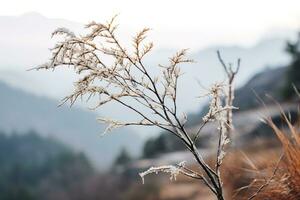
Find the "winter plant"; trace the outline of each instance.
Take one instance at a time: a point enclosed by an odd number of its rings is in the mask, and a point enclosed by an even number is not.
[[[63,40],[57,43],[51,50],[52,56],[49,62],[34,69],[54,70],[59,67],[72,67],[81,78],[75,82],[73,93],[63,99],[63,103],[68,102],[72,105],[80,98],[85,97],[89,99],[94,96],[98,97],[94,110],[110,102],[115,102],[131,110],[138,116],[139,120],[125,122],[112,119],[99,119],[99,121],[108,124],[106,131],[126,126],[153,126],[158,127],[179,138],[186,147],[193,155],[200,168],[196,171],[189,168],[182,162],[175,166],[171,165],[156,167],[152,167],[139,175],[144,179],[147,174],[162,172],[170,173],[170,178],[175,179],[179,174],[203,181],[219,200],[224,200],[220,168],[226,152],[226,146],[230,141],[230,135],[233,129],[232,116],[234,93],[233,84],[240,65],[239,60],[235,71],[231,64],[226,65],[218,51],[218,57],[227,75],[227,82],[217,83],[212,86],[207,94],[210,98],[209,112],[203,117],[199,130],[195,133],[188,133],[185,127],[187,116],[178,112],[178,105],[177,98],[179,77],[182,75],[180,65],[189,63],[194,61],[186,58],[186,49],[177,52],[173,57],[169,58],[169,65],[157,65],[158,72],[154,74],[149,72],[149,66],[144,65],[144,57],[153,49],[153,43],[145,40],[149,29],[145,28],[136,34],[133,38],[133,50],[129,50],[123,46],[115,34],[117,28],[115,17],[105,23],[90,22],[86,27],[88,34],[78,36],[64,28],[57,29],[52,35],[63,35]],[[214,167],[209,166],[197,148],[196,141],[203,127],[210,122],[218,123],[218,139],[216,161]]]

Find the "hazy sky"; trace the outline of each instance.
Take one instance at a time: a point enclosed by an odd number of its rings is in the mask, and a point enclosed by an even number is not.
[[[300,0],[195,0],[174,1],[168,0],[104,0],[33,0],[9,0],[1,3],[0,11],[0,15],[18,15],[28,12],[39,12],[47,17],[56,18],[62,18],[85,23],[94,20],[99,21],[110,18],[114,14],[120,14],[120,24],[130,29],[140,28],[144,26],[150,27],[154,29],[154,36],[156,39],[156,34],[161,36],[159,43],[165,46],[176,47],[193,47],[195,44],[204,46],[221,43],[251,44],[270,30],[277,30],[289,28],[295,29],[300,27]]]

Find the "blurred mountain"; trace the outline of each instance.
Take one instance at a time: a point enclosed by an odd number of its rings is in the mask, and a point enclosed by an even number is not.
[[[141,140],[137,134],[126,128],[117,130],[103,137],[100,136],[103,131],[104,127],[96,122],[97,115],[76,107],[71,109],[65,106],[57,108],[58,102],[45,97],[41,97],[13,88],[2,82],[0,82],[0,130],[7,132],[11,132],[15,131],[22,132],[29,130],[36,130],[39,134],[46,135],[56,138],[64,143],[69,145],[77,150],[85,152],[98,167],[108,167],[112,162],[123,147],[127,148],[132,155],[137,155],[139,153],[141,145]]]
[[[31,12],[18,16],[0,16],[0,26],[1,24],[0,41],[1,47],[0,51],[1,55],[0,62],[2,66],[12,67],[16,66],[20,67],[29,68],[30,66],[39,64],[48,57],[49,48],[53,45],[54,40],[51,40],[51,34],[56,28],[60,27],[64,27],[71,28],[75,31],[79,31],[81,28],[81,24],[78,23],[60,19],[49,19],[45,17],[38,13]]]
[[[66,27],[77,33],[82,33],[83,24],[61,19],[49,19],[37,13],[28,13],[18,16],[0,16],[0,24],[1,28],[0,37],[0,79],[16,87],[21,88],[35,94],[60,99],[70,92],[72,84],[76,77],[68,70],[59,70],[52,73],[40,71],[38,72],[27,72],[26,70],[32,67],[47,61],[50,55],[49,48],[52,47],[56,39],[51,40],[51,33],[58,27]],[[281,30],[279,34],[266,33],[265,37],[255,45],[251,46],[217,46],[200,49],[191,49],[189,57],[195,60],[193,64],[182,66],[182,71],[184,74],[180,80],[179,93],[179,98],[178,102],[180,111],[191,112],[201,107],[205,101],[201,101],[197,96],[204,92],[203,89],[197,82],[201,82],[202,85],[207,86],[213,82],[211,81],[222,80],[225,78],[221,67],[216,55],[216,50],[220,50],[225,60],[229,62],[235,62],[237,58],[242,58],[242,64],[241,69],[237,81],[237,85],[240,86],[246,82],[250,77],[267,66],[272,66],[285,65],[289,60],[288,56],[283,52],[286,41],[290,36],[291,30]],[[153,52],[147,56],[145,61],[149,66],[150,73],[155,73],[157,64],[166,64],[169,57],[177,51],[176,49],[155,48]],[[125,110],[113,105],[101,110],[101,114],[106,115],[114,115],[114,117],[120,117]],[[128,43],[131,38],[126,36],[133,33],[126,29],[126,25],[121,24],[120,39],[124,44]],[[126,118],[133,116],[129,114]]]
[[[280,103],[283,99],[283,95],[282,91],[286,80],[287,67],[280,67],[273,69],[265,69],[264,71],[260,72],[255,75],[242,87],[236,90],[234,104],[238,107],[241,112],[248,109],[252,109],[263,105],[262,104],[261,99],[265,104],[273,103],[274,99]]]
[[[257,73],[253,76],[242,86],[235,90],[235,94],[234,105],[239,108],[236,112],[240,112],[242,111],[254,109],[258,107],[262,106],[262,100],[266,104],[273,104],[275,100],[279,102],[282,102],[284,98],[283,97],[282,90],[286,81],[286,77],[287,67],[279,67],[275,68],[266,68],[260,72]],[[198,112],[194,112],[189,114],[189,118],[190,120],[188,126],[192,126],[196,125],[202,117],[207,113],[208,109],[208,105],[206,103]]]

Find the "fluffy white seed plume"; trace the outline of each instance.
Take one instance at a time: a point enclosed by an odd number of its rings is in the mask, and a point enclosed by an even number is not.
[[[207,121],[222,120],[222,113],[223,109],[222,104],[222,98],[224,95],[224,85],[219,83],[216,83],[211,86],[211,87],[208,94],[206,95],[211,97],[210,105],[209,106],[209,110],[207,114],[203,117],[203,121]]]
[[[120,128],[126,125],[125,123],[111,119],[105,118],[98,118],[97,120],[101,123],[107,124],[107,126],[104,131],[101,135],[103,136],[110,132],[114,129]]]
[[[152,173],[158,174],[159,172],[170,173],[170,180],[176,180],[177,176],[181,173],[184,173],[184,171],[182,170],[185,166],[185,161],[182,162],[181,162],[176,166],[172,165],[168,165],[156,167],[151,167],[147,170],[139,174],[142,179],[143,185],[145,181],[145,176],[149,175],[150,174],[154,174]]]
[[[207,94],[211,99],[208,112],[203,118],[204,123],[215,121],[218,125],[219,135],[219,139],[217,157],[217,166],[220,166],[226,154],[225,147],[230,141],[230,139],[228,135],[228,130],[232,129],[232,110],[237,108],[232,106],[232,104],[233,94],[229,94],[228,92],[228,88],[233,86],[217,83],[215,83],[210,89],[208,94]]]

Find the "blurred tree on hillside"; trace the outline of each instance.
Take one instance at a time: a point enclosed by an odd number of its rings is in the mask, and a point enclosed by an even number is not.
[[[39,199],[48,200],[59,200],[62,195],[64,200],[70,199],[75,200],[84,199],[79,196],[86,197],[88,192],[83,189],[79,190],[78,188],[84,188],[85,182],[95,175],[94,171],[91,164],[83,153],[78,153],[67,147],[54,139],[41,137],[38,133],[31,131],[27,133],[19,133],[7,134],[0,132],[0,200],[35,200]],[[87,199],[98,199],[96,198],[84,198]]]
[[[129,153],[126,149],[127,148],[122,148],[122,149],[117,157],[115,161],[115,165],[119,166],[121,165],[125,165],[129,163],[132,159]]]
[[[300,31],[298,34],[297,40],[294,42],[290,42],[290,41],[287,43],[286,50],[289,54],[291,57],[291,62],[288,67],[289,68],[287,73],[286,82],[285,87],[284,85],[283,93],[284,97],[288,99],[293,97],[295,94],[295,90],[294,92],[293,84],[298,90],[300,87]]]
[[[159,156],[160,154],[173,152],[178,151],[182,151],[186,150],[184,145],[181,142],[179,138],[173,137],[165,132],[161,132],[158,136],[150,138],[145,142],[143,149],[143,153],[142,157],[145,158],[153,158]],[[207,147],[208,143],[207,141],[210,139],[208,136],[201,136],[201,140],[198,140],[196,143],[200,149],[201,148]]]

